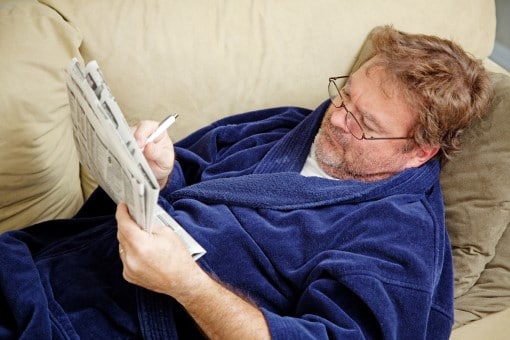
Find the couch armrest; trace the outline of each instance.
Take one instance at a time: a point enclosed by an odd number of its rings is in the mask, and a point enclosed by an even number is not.
[[[481,319],[458,328],[453,331],[450,338],[452,340],[477,340],[482,339],[501,340],[508,339],[510,332],[510,309],[503,310],[504,311],[490,315]]]

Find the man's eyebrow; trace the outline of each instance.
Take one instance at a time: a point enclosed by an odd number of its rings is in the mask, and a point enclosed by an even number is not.
[[[346,82],[343,87],[344,93],[345,91],[347,95],[350,96],[351,79],[351,78],[352,77],[348,77]]]

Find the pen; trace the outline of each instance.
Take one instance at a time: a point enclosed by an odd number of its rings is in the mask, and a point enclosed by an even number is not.
[[[147,139],[144,146],[151,142],[153,142],[158,136],[169,128],[175,121],[178,116],[178,114],[173,114],[175,115],[170,115],[163,120],[158,126],[157,128]]]

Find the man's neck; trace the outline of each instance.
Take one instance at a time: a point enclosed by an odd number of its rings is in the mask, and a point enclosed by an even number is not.
[[[393,176],[399,172],[384,172],[364,174],[357,174],[349,172],[333,167],[329,166],[326,164],[320,164],[317,162],[322,171],[332,178],[346,180],[355,180],[367,182],[372,182],[384,180],[389,178]]]
[[[369,182],[384,180],[396,174],[398,172],[384,172],[369,174],[356,174],[321,163],[318,162],[315,156],[315,144],[312,142],[312,146],[301,171],[301,175],[309,177],[313,176],[330,179],[339,180],[355,180]]]

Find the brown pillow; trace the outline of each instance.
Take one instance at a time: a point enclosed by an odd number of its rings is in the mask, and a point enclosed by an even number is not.
[[[491,77],[495,87],[495,100],[486,117],[464,136],[463,150],[455,159],[444,166],[441,177],[441,182],[444,193],[446,212],[446,222],[453,249],[455,274],[455,297],[462,296],[475,284],[486,265],[494,257],[497,244],[510,221],[510,151],[510,77],[492,72]]]
[[[455,300],[455,327],[477,320],[489,314],[501,311],[510,307],[510,228],[507,227],[496,248],[496,253],[494,257],[486,266],[475,285],[463,295],[459,297]]]
[[[455,159],[444,166],[441,177],[446,209],[446,223],[452,244],[455,274],[456,320],[460,324],[474,318],[472,312],[479,316],[484,313],[498,311],[510,306],[509,268],[505,263],[510,263],[508,234],[505,242],[502,236],[510,222],[510,77],[502,74],[490,73],[495,89],[495,99],[485,118],[465,134],[463,150]],[[506,300],[501,300],[500,296],[507,296]],[[499,297],[491,300],[487,297]]]

